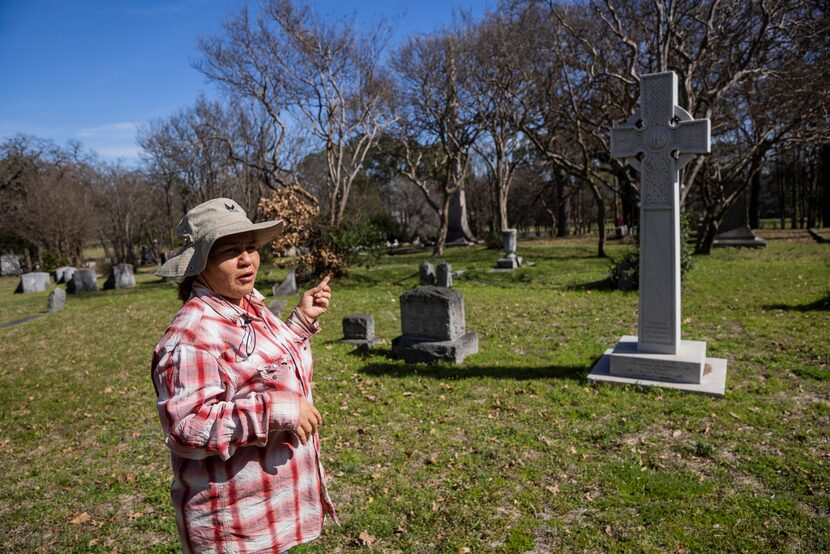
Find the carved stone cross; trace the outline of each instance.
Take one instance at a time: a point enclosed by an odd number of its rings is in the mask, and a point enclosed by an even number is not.
[[[679,170],[697,154],[710,152],[710,123],[708,119],[694,120],[690,114],[677,105],[677,77],[672,71],[641,76],[640,109],[626,124],[611,130],[611,157],[628,158],[629,163],[640,171],[640,255],[638,336],[637,351],[646,353],[677,354],[680,342],[681,303],[680,298],[680,269]]]

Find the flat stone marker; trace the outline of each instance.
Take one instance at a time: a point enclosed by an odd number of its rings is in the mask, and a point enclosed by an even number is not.
[[[104,284],[103,288],[107,290],[110,289],[116,289],[131,288],[136,286],[135,277],[132,264],[118,264],[113,266],[110,274]]]
[[[435,285],[435,269],[432,263],[425,261],[419,265],[419,284],[422,286],[430,286]]]
[[[436,286],[448,288],[452,287],[452,277],[453,277],[451,264],[447,263],[438,264],[436,272]]]
[[[291,296],[297,294],[298,291],[296,282],[295,271],[292,269],[281,283],[275,285],[272,289],[272,296]]]
[[[627,159],[641,174],[640,255],[638,336],[624,336],[614,349],[608,349],[587,378],[597,381],[671,387],[686,391],[723,396],[725,386],[726,360],[706,358],[706,342],[681,340],[679,178],[679,169],[696,155],[710,152],[710,124],[708,119],[694,120],[690,114],[677,105],[677,77],[672,71],[641,76],[640,109],[626,124],[611,130],[611,156]]]
[[[373,315],[367,314],[354,314],[343,318],[342,323],[344,337],[339,342],[347,344],[352,344],[357,345],[362,349],[371,349],[381,341],[375,336]]]
[[[73,274],[74,274],[75,268],[70,266],[63,266],[56,269],[54,274],[55,278],[55,282],[59,284],[62,283],[67,283],[71,279]]]
[[[47,287],[51,284],[51,277],[49,273],[43,272],[31,272],[20,275],[20,281],[15,291],[17,293],[28,293],[45,291]]]
[[[50,293],[48,298],[47,307],[48,312],[52,313],[61,311],[65,308],[66,300],[66,292],[61,288],[55,288]]]
[[[19,259],[16,254],[3,254],[0,258],[0,276],[20,275],[22,272]]]
[[[497,261],[496,265],[496,269],[512,271],[519,267],[522,263],[522,258],[516,255],[517,241],[517,229],[503,229],[502,232],[505,256]]]
[[[287,304],[287,301],[282,299],[274,299],[268,304],[268,308],[276,317],[280,318],[282,317],[282,313],[285,308]]]
[[[96,275],[92,269],[82,268],[77,268],[72,277],[67,284],[67,294],[74,294],[98,291]]]
[[[22,318],[5,323],[0,325],[0,329],[5,329],[13,327],[17,325],[38,319],[46,317],[46,314],[34,314]]]
[[[449,360],[460,364],[466,356],[474,354],[478,351],[477,333],[466,332],[463,297],[460,291],[442,287],[422,286],[405,293],[400,297],[402,330],[402,335],[392,340],[392,356],[403,359],[408,363],[429,362],[440,360]]]

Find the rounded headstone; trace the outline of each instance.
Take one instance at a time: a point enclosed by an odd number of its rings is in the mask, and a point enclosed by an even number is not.
[[[419,284],[423,286],[428,286],[435,285],[435,267],[430,263],[424,260],[419,266]]]
[[[56,288],[50,292],[48,299],[47,306],[47,310],[50,312],[57,312],[62,310],[65,308],[66,300],[66,292],[61,288]]]
[[[342,323],[344,339],[350,339],[365,340],[374,338],[374,323],[373,316],[369,314],[354,314],[343,318]]]

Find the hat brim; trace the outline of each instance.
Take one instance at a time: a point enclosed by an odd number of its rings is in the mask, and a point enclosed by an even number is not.
[[[238,234],[254,232],[256,247],[260,248],[282,234],[285,225],[282,220],[271,221],[258,223],[237,222],[213,229],[196,243],[183,248],[175,255],[166,261],[154,274],[160,277],[173,277],[181,279],[201,273],[205,268],[208,256],[215,241],[223,237]]]

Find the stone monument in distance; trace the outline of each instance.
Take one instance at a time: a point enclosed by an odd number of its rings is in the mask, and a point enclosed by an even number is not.
[[[640,109],[626,124],[611,130],[611,156],[627,159],[640,173],[640,251],[638,336],[623,336],[615,348],[607,350],[588,376],[591,380],[666,387],[722,397],[725,387],[726,359],[706,358],[706,342],[680,340],[681,307],[680,268],[679,171],[696,154],[708,153],[710,149],[710,123],[708,119],[696,120],[677,104],[677,77],[673,71],[641,76]]]

